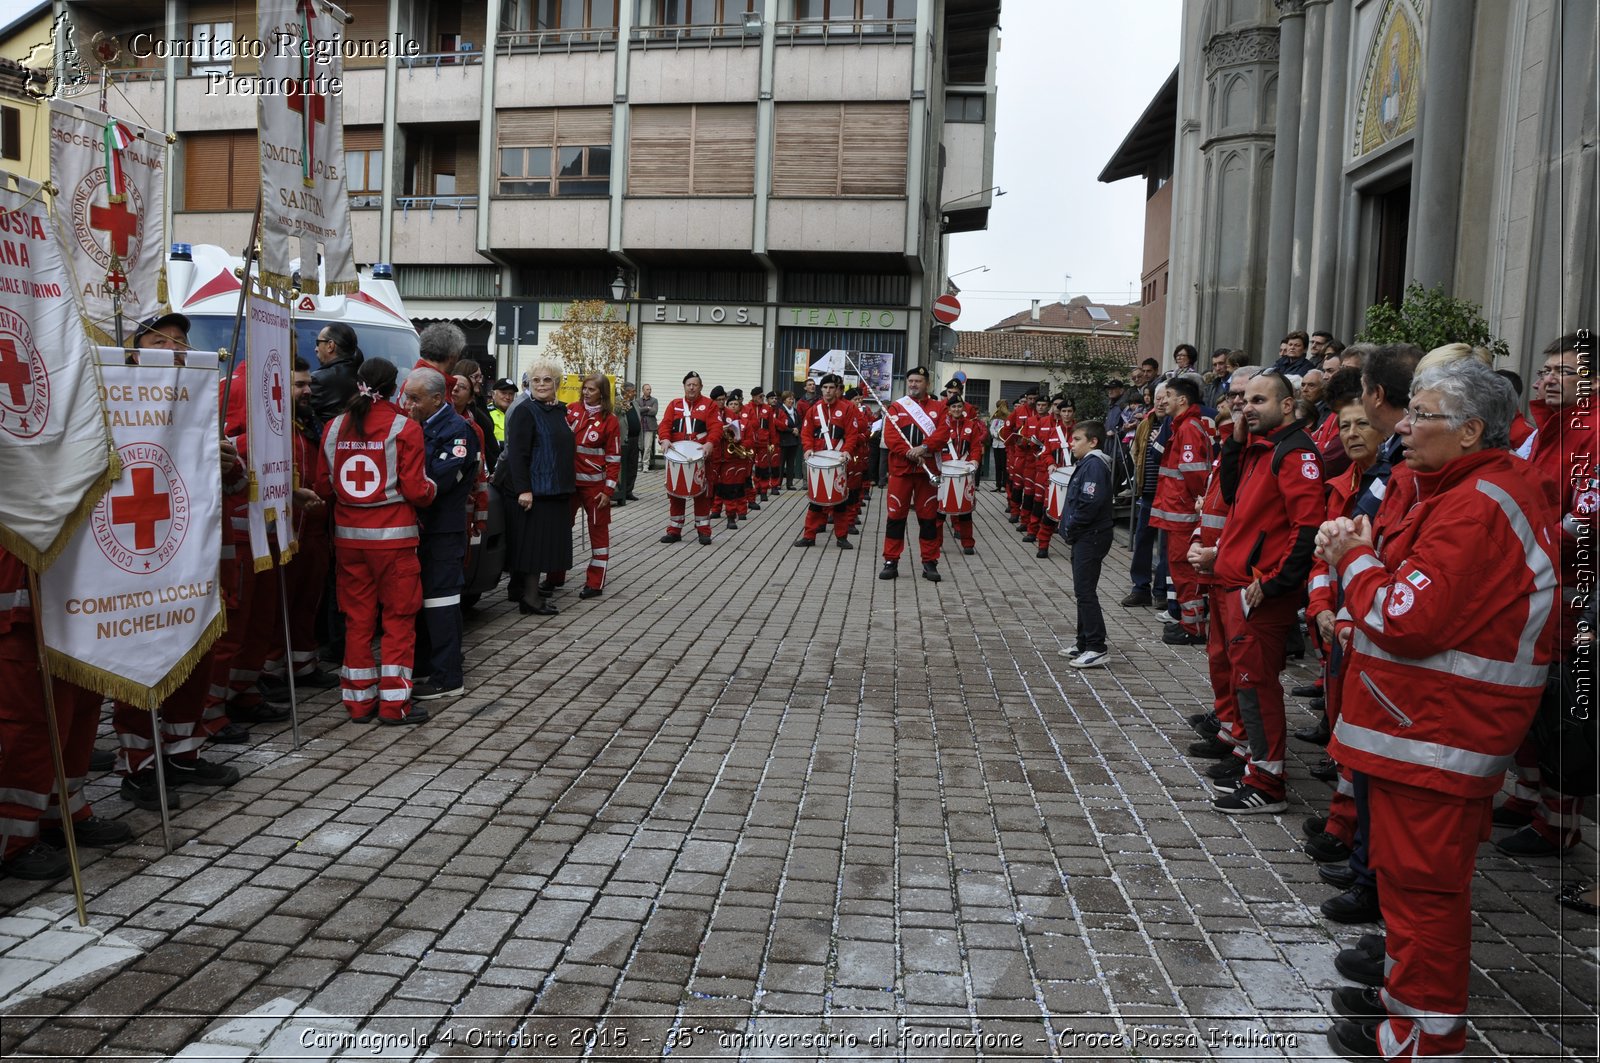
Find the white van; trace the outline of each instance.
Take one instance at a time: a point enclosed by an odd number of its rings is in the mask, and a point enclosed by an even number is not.
[[[316,368],[315,337],[324,325],[339,320],[355,329],[363,355],[392,362],[404,372],[418,360],[419,338],[398,294],[391,266],[376,264],[359,274],[359,291],[349,296],[300,295],[295,302],[296,351]],[[215,245],[174,243],[168,261],[168,295],[172,309],[190,318],[189,343],[197,350],[211,350],[232,345],[234,320],[239,304],[241,258]]]

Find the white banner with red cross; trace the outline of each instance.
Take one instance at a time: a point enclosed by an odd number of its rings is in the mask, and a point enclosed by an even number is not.
[[[294,259],[301,260],[299,289],[309,294],[348,295],[358,291],[345,171],[342,110],[342,21],[318,0],[263,0],[257,5],[259,34],[265,51],[260,61],[260,75],[282,91],[258,96],[261,192],[261,280],[266,286],[291,289]],[[317,246],[321,245],[323,278],[318,282]]]
[[[126,336],[131,336],[137,323],[163,311],[166,300],[165,280],[164,179],[166,144],[165,135],[65,101],[51,102],[50,177],[58,189],[58,211],[86,322],[97,341],[109,343],[115,340],[114,295],[119,289]]]
[[[101,396],[94,350],[81,327],[61,244],[61,227],[54,223],[39,184],[0,171],[0,544],[36,571],[46,568],[116,475],[115,458]]]
[[[251,481],[248,514],[250,546],[256,572],[272,567],[274,549],[281,564],[294,556],[292,497],[294,491],[292,369],[289,352],[290,320],[288,308],[260,295],[247,296],[246,318],[247,466]]]
[[[222,513],[216,352],[188,352],[177,366],[172,352],[145,350],[138,366],[125,365],[121,349],[99,348],[105,405],[122,468],[121,474],[40,581],[45,643],[52,673],[79,685],[153,710],[183,682],[223,629],[224,617],[218,581],[222,536]]]

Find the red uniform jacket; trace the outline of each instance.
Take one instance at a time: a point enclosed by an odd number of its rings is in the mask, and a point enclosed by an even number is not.
[[[1325,504],[1320,459],[1308,435],[1296,425],[1286,426],[1266,437],[1253,436],[1243,445],[1230,438],[1223,445],[1219,470],[1224,500],[1230,504],[1229,518],[1219,541],[1215,569],[1218,583],[1227,588],[1244,587],[1259,578],[1266,597],[1303,593],[1310,567],[1315,534],[1322,520]]]
[[[658,420],[658,437],[663,447],[676,441],[694,441],[714,447],[722,431],[722,414],[715,401],[702,396],[692,404],[683,398],[672,399],[666,406]]]
[[[1213,461],[1205,493],[1202,497],[1198,525],[1191,534],[1191,542],[1197,543],[1203,548],[1211,549],[1217,547],[1226,524],[1229,508],[1223,498],[1220,470],[1220,458]],[[1201,572],[1199,581],[1204,585],[1215,583],[1214,572]]]
[[[987,429],[980,418],[967,417],[959,420],[951,420],[949,437],[943,449],[938,455],[939,461],[952,460],[970,461],[976,464],[981,463],[988,434]]]
[[[1038,422],[1036,426],[1036,436],[1042,448],[1039,453],[1040,473],[1041,479],[1048,479],[1049,469],[1054,466],[1068,466],[1073,464],[1070,449],[1070,443],[1076,422],[1061,424],[1058,418],[1051,416]]]
[[[576,483],[579,491],[603,489],[609,494],[615,492],[620,473],[620,426],[615,414],[602,412],[590,414],[581,399],[569,404],[567,419],[574,435],[576,447]]]
[[[1574,594],[1568,594],[1569,607],[1582,608],[1573,599],[1582,579],[1583,560],[1579,552],[1580,540],[1587,539],[1592,543],[1600,502],[1600,483],[1596,471],[1596,451],[1600,444],[1599,422],[1581,403],[1557,410],[1538,400],[1529,404],[1537,426],[1528,461],[1554,487],[1560,500],[1557,517],[1561,525],[1560,543],[1563,567],[1563,586]]]
[[[926,459],[919,460],[906,456],[910,447],[924,445],[936,453],[944,444],[948,436],[948,422],[945,416],[944,403],[926,396],[919,403],[907,396],[889,404],[885,410],[886,420],[892,420],[896,427],[885,426],[884,439],[889,452],[889,471],[891,475],[913,477],[923,475],[930,467]],[[926,428],[906,407],[914,403],[927,423]]]
[[[1383,778],[1464,797],[1488,797],[1498,790],[1539,704],[1557,635],[1557,553],[1551,529],[1555,517],[1539,485],[1530,480],[1507,451],[1481,451],[1453,460],[1440,472],[1417,475],[1418,500],[1377,551],[1363,545],[1345,553],[1337,568],[1355,628],[1339,722],[1328,750],[1340,764]],[[1495,578],[1485,579],[1485,565],[1493,561]]]
[[[413,548],[419,543],[415,507],[432,504],[437,488],[425,473],[424,440],[421,428],[390,401],[375,399],[358,431],[348,412],[335,417],[325,430],[315,490],[321,497],[334,499],[334,540],[346,549],[376,549]]]
[[[1169,531],[1190,532],[1200,520],[1194,504],[1204,493],[1212,458],[1212,433],[1206,429],[1199,407],[1190,406],[1173,419],[1171,437],[1161,457],[1157,485],[1149,520],[1151,526]]]
[[[0,635],[8,634],[15,628],[33,626],[33,615],[26,568],[20,560],[0,546]]]
[[[819,400],[811,406],[802,425],[800,438],[803,450],[808,453],[819,450],[837,450],[856,457],[862,433],[861,423],[855,403],[840,399],[830,403]]]
[[[1352,464],[1344,473],[1330,479],[1327,485],[1325,520],[1352,516],[1355,503],[1361,492],[1362,470]],[[1309,598],[1306,608],[1306,616],[1313,619],[1323,611],[1338,611],[1338,595],[1335,583],[1335,575],[1320,557],[1315,557],[1310,571]]]

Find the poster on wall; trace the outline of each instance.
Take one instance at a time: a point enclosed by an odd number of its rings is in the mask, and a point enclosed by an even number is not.
[[[810,367],[811,350],[807,348],[797,348],[794,354],[793,381],[798,384],[802,384],[807,380]]]
[[[887,398],[891,394],[893,382],[893,355],[885,352],[849,352],[850,359],[856,363],[862,382],[873,394]]]

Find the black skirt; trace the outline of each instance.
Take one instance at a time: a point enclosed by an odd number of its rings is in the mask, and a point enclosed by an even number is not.
[[[573,522],[570,496],[535,497],[529,510],[524,512],[512,497],[508,509],[508,570],[514,573],[528,575],[569,570],[573,563]]]

